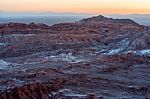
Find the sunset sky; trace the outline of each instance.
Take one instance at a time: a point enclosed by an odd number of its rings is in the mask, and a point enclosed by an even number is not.
[[[150,0],[0,0],[0,11],[5,12],[65,12],[82,13],[89,13],[96,14],[100,13],[107,14],[150,14]]]

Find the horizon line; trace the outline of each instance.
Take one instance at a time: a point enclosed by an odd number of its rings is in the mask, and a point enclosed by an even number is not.
[[[63,15],[68,14],[74,14],[79,15],[77,14],[86,15],[150,15],[150,13],[127,13],[129,14],[125,13],[124,14],[122,13],[109,13],[111,14],[107,13],[86,13],[78,12],[80,13],[76,12],[54,12],[50,11],[40,12],[21,12],[17,11],[19,12],[11,11],[0,11],[0,14],[63,14],[61,15],[65,14]]]

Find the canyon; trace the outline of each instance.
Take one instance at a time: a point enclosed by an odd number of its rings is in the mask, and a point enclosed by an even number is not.
[[[32,23],[28,24],[22,23],[11,23],[0,24],[0,99],[149,99],[150,97],[150,31],[150,27],[142,25],[140,25],[134,21],[129,19],[118,19],[108,18],[101,15],[70,23],[63,23],[55,24],[51,26],[41,23]]]

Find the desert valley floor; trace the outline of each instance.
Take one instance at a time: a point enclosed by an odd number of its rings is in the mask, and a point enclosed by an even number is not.
[[[39,24],[32,23],[28,24],[20,23],[14,23],[0,24],[0,99],[150,99],[150,27],[137,24],[137,23],[129,19],[116,19],[108,18],[101,16],[97,16],[85,19],[72,23],[63,23],[57,24],[50,26],[41,23]]]

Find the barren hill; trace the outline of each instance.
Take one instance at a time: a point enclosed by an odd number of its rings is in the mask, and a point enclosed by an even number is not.
[[[81,20],[73,23],[63,23],[57,24],[50,26],[42,23],[38,24],[34,23],[27,24],[21,23],[9,23],[0,25],[0,99],[68,99],[122,99],[126,98],[133,99],[149,99],[150,93],[149,85],[150,83],[149,67],[150,61],[150,32],[149,27],[137,24],[137,23],[129,19],[116,19],[108,18],[101,15]]]

